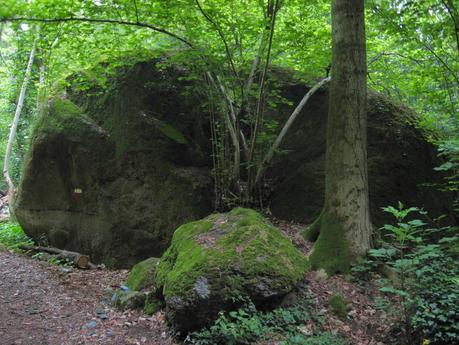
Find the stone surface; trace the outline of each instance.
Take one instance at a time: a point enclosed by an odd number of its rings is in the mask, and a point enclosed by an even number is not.
[[[66,99],[55,98],[34,130],[14,209],[18,220],[28,235],[37,240],[45,238],[50,245],[90,255],[93,262],[103,262],[109,266],[130,267],[138,261],[154,256],[159,257],[169,245],[174,229],[186,222],[204,217],[213,211],[212,163],[209,118],[202,83],[185,80],[186,69],[177,67],[159,68],[153,62],[122,68],[103,88],[95,84],[81,89],[82,81],[76,77],[66,97],[78,104],[79,108]],[[432,168],[441,164],[432,145],[427,142],[421,130],[414,127],[410,111],[372,93],[369,97],[368,131],[369,182],[372,220],[378,227],[390,220],[380,208],[401,201],[406,205],[424,207],[434,217],[444,213],[451,215],[451,198],[432,187],[442,176]],[[327,112],[327,92],[324,88],[315,94],[298,117],[281,148],[284,153],[275,157],[272,167],[267,170],[267,199],[265,203],[277,218],[310,223],[318,216],[323,203],[325,136]],[[308,89],[305,82],[293,76],[292,71],[277,69],[272,74],[280,95],[294,105],[281,104],[265,117],[282,125]]]
[[[399,201],[409,207],[414,206],[422,207],[434,217],[444,214],[448,216],[445,220],[450,224],[455,222],[452,209],[452,196],[438,191],[436,184],[443,182],[442,174],[433,170],[437,166],[441,165],[442,161],[438,159],[435,147],[427,141],[427,136],[422,130],[415,127],[415,114],[408,109],[378,94],[370,92],[368,99],[368,158],[370,209],[372,221],[377,228],[393,220],[391,216],[381,211],[381,208],[390,205],[397,205]],[[328,107],[328,91],[322,88],[312,97],[299,116],[281,147],[287,153],[277,156],[268,174],[272,188],[269,203],[270,211],[277,217],[288,220],[293,220],[304,223],[312,223],[319,214],[323,205],[324,189],[324,165],[326,130]],[[277,78],[283,80],[282,95],[296,105],[309,88],[293,80],[286,71],[279,70]],[[284,123],[287,111],[283,105],[274,116],[280,123]]]
[[[155,288],[155,273],[157,266],[159,262],[159,258],[149,258],[134,265],[131,270],[129,274],[126,282],[126,286],[131,290],[140,291],[146,289],[150,290]]]
[[[157,290],[166,303],[166,316],[175,329],[184,333],[203,327],[218,317],[219,310],[231,310],[240,306],[244,299],[250,298],[258,307],[265,308],[273,307],[279,303],[284,296],[294,289],[296,285],[302,278],[307,268],[306,258],[293,245],[290,240],[255,211],[248,209],[237,208],[226,214],[214,214],[202,220],[184,224],[175,231],[171,245],[161,259],[156,272],[156,280]]]
[[[185,222],[203,217],[212,211],[212,180],[210,176],[210,158],[205,117],[201,116],[200,95],[186,93],[186,83],[179,81],[180,73],[174,70],[169,73],[152,68],[152,64],[140,64],[112,80],[109,91],[92,90],[69,95],[81,105],[76,107],[70,100],[57,98],[51,101],[50,107],[36,126],[32,136],[31,147],[26,160],[15,208],[17,218],[26,233],[36,239],[45,238],[52,246],[89,254],[93,262],[103,262],[109,266],[128,267],[145,258],[161,255],[167,247],[174,229]]]

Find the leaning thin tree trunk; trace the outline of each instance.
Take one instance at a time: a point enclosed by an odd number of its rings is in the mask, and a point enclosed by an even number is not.
[[[10,129],[9,137],[8,141],[5,155],[4,159],[3,174],[8,187],[7,193],[9,202],[14,192],[14,184],[11,178],[9,168],[9,162],[11,154],[16,132],[19,120],[22,109],[27,88],[30,78],[32,66],[34,60],[36,45],[36,40],[35,40],[32,48],[30,54],[24,77],[22,86],[20,92],[12,125]]]
[[[279,134],[260,165],[257,172],[254,185],[257,185],[260,181],[260,179],[267,165],[271,160],[276,150],[278,149],[287,133],[297,117],[304,107],[312,95],[325,84],[330,81],[329,77],[323,79],[311,88],[305,95],[290,116]]]
[[[366,141],[366,58],[364,19],[364,0],[332,0],[332,76],[330,89],[325,172],[325,204],[316,227],[320,226],[320,233],[310,256],[310,262],[313,268],[324,268],[328,273],[347,272],[352,262],[359,256],[364,255],[370,247],[371,227],[369,209]]]
[[[45,76],[45,66],[42,58],[39,62],[39,82],[37,90],[36,108],[36,112],[38,115],[41,114],[43,107],[44,96]]]

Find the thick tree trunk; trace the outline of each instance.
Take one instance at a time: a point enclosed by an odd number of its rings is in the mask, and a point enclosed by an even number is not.
[[[368,183],[366,143],[366,61],[364,15],[364,0],[333,0],[332,11],[333,48],[332,53],[332,77],[330,91],[327,137],[325,177],[325,203],[319,221],[314,224],[317,229],[320,225],[320,232],[310,257],[310,263],[315,268],[325,268],[329,273],[344,272],[349,270],[350,263],[359,256],[364,255],[370,247],[371,227],[369,212]]]

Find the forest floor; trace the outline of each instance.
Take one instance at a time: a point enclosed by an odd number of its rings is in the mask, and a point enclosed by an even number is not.
[[[122,344],[169,345],[176,344],[166,327],[164,313],[160,312],[150,317],[143,314],[139,311],[117,311],[111,307],[110,302],[113,293],[125,280],[128,272],[124,270],[115,271],[106,269],[85,270],[71,269],[35,260],[23,254],[14,253],[0,249],[0,345],[31,345]],[[388,331],[396,321],[377,308],[374,301],[381,297],[377,288],[369,284],[356,284],[341,276],[328,277],[322,273],[310,272],[305,276],[306,288],[311,298],[312,307],[321,320],[321,329],[343,336],[353,345],[386,345]],[[284,222],[275,222],[278,227],[292,238],[293,242],[307,255],[312,245],[304,241],[298,233],[302,226]],[[337,293],[349,300],[350,310],[344,318],[337,316],[329,309],[328,300]],[[311,334],[315,331],[317,324],[311,323],[302,327],[302,333]],[[274,345],[275,341],[256,343]]]
[[[166,328],[163,312],[150,317],[136,311],[121,312],[113,309],[109,304],[114,290],[126,279],[127,270],[112,271],[103,269],[87,271],[67,268],[34,260],[24,255],[10,252],[0,249],[0,345],[56,345],[101,344],[126,345],[130,344],[161,345],[170,345],[174,343]]]

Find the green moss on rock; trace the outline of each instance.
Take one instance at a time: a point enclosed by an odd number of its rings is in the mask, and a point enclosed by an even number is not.
[[[145,303],[146,297],[145,293],[140,292],[136,291],[124,291],[118,290],[115,294],[113,303],[115,307],[121,310],[134,309],[139,309],[143,307]]]
[[[159,311],[163,306],[163,304],[159,299],[154,293],[149,293],[146,298],[145,303],[143,310],[145,314],[150,315],[152,315]]]
[[[304,275],[307,265],[306,259],[279,230],[266,221],[260,214],[250,209],[237,208],[226,214],[214,214],[202,220],[186,224],[178,228],[174,234],[171,245],[161,259],[156,272],[156,283],[166,302],[168,318],[177,329],[187,331],[203,326],[216,317],[219,311],[234,308],[234,302],[242,297],[250,298],[255,304],[266,306],[291,291]],[[189,321],[190,313],[195,316]]]
[[[155,283],[155,273],[159,258],[149,258],[134,265],[131,270],[129,274],[127,279],[126,284],[131,290],[138,291],[145,290],[143,289],[154,287]]]
[[[79,107],[69,100],[56,97],[50,100],[48,111],[39,117],[34,127],[34,132],[51,133],[49,132],[58,133],[62,133],[72,131],[72,130],[81,128],[81,122],[83,114]]]

